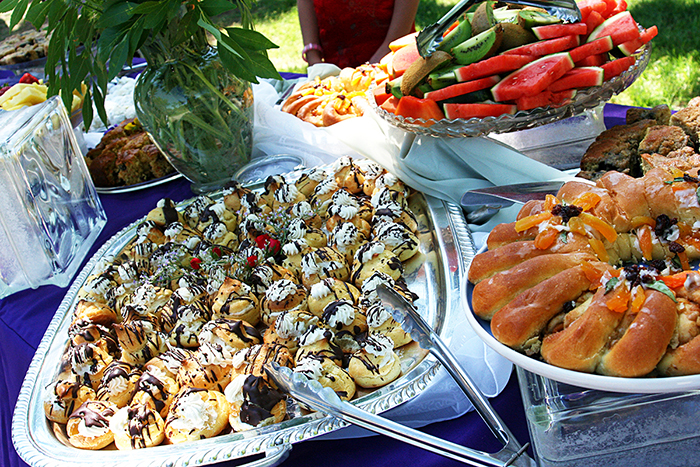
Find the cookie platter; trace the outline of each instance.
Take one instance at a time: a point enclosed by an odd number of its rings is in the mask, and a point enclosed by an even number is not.
[[[123,250],[137,236],[137,228],[145,219],[140,219],[118,233],[103,245],[78,275],[56,312],[39,346],[25,378],[13,418],[12,435],[16,450],[24,461],[34,466],[87,465],[201,465],[265,454],[267,465],[281,461],[294,443],[319,436],[342,428],[347,424],[319,413],[308,413],[295,408],[293,417],[272,425],[185,443],[156,446],[136,451],[118,451],[111,446],[99,451],[81,450],[69,445],[62,426],[46,420],[44,409],[47,388],[55,378],[68,341],[68,330],[81,288],[101,262]],[[413,193],[409,199],[411,208],[418,222],[419,253],[404,264],[404,277],[409,288],[420,297],[415,303],[421,314],[443,339],[449,339],[455,326],[462,318],[459,306],[459,288],[465,265],[476,252],[460,207],[419,193]],[[373,413],[383,412],[411,399],[423,392],[437,372],[439,366],[433,357],[414,346],[401,354],[401,376],[391,383],[372,391],[364,391],[352,402],[363,409]],[[284,175],[293,182],[302,172]],[[178,204],[178,209],[184,209],[193,199]],[[223,198],[220,192],[209,196],[215,200]],[[262,183],[248,187],[262,190]]]

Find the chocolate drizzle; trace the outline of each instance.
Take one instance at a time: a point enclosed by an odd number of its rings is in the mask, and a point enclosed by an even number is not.
[[[243,387],[243,391],[244,401],[241,407],[240,414],[240,418],[242,422],[253,426],[257,426],[263,421],[273,416],[271,410],[284,398],[283,394],[273,388],[261,377],[251,375],[246,378]]]

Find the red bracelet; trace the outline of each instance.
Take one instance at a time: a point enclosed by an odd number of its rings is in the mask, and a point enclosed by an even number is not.
[[[305,45],[303,49],[302,50],[302,59],[308,63],[307,54],[309,51],[314,50],[318,51],[321,55],[322,57],[323,55],[323,49],[320,44],[310,43],[306,45]]]

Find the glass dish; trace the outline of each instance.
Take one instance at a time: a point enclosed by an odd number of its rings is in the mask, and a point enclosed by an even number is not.
[[[25,378],[18,400],[12,423],[12,436],[17,453],[29,464],[35,466],[112,466],[121,465],[138,466],[202,465],[266,453],[267,460],[281,457],[294,443],[322,435],[346,426],[345,422],[317,413],[297,417],[272,426],[176,445],[162,445],[137,452],[112,450],[86,451],[68,446],[61,441],[44,415],[43,402],[45,391],[57,370],[67,342],[67,331],[71,321],[71,313],[79,290],[100,260],[119,251],[135,237],[136,229],[143,218],[118,233],[102,246],[77,277],[60,305],[39,346]],[[421,297],[416,303],[421,314],[443,339],[449,341],[455,325],[462,320],[458,297],[460,278],[464,273],[463,265],[474,253],[473,243],[459,206],[416,193],[411,199],[411,208],[419,220],[420,255],[404,264],[406,281],[411,289]],[[402,376],[392,383],[357,399],[353,402],[365,410],[375,413],[383,412],[413,398],[424,391],[439,368],[437,361],[429,355],[421,360],[408,353],[402,359]],[[209,196],[216,199],[221,197],[221,192]]]
[[[430,126],[421,126],[428,121],[421,119],[407,118],[395,115],[377,106],[373,96],[368,97],[370,103],[380,117],[393,126],[420,135],[426,135],[438,137],[473,137],[484,136],[490,133],[505,133],[533,128],[577,115],[585,110],[594,108],[610,99],[613,95],[621,93],[639,77],[649,63],[652,43],[648,43],[635,55],[636,61],[628,70],[599,86],[580,90],[569,104],[557,108],[547,107],[493,117],[465,119],[446,119],[440,120]]]

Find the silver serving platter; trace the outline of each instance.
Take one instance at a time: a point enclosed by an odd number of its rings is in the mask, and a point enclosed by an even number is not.
[[[97,451],[80,450],[64,443],[57,436],[52,425],[44,416],[43,402],[47,386],[52,382],[68,340],[68,329],[77,293],[100,259],[118,252],[134,238],[137,225],[142,219],[122,230],[105,243],[86,265],[74,281],[56,312],[36,352],[23,383],[12,421],[12,437],[17,452],[24,461],[33,466],[148,466],[203,465],[264,454],[264,458],[256,460],[248,465],[275,465],[285,458],[293,444],[337,430],[348,424],[339,420],[319,413],[313,413],[284,421],[278,424],[245,432],[221,435],[214,438],[175,445],[165,445],[134,451],[105,450]],[[459,206],[417,193],[411,196],[411,207],[419,221],[420,254],[405,263],[405,277],[411,289],[421,297],[416,303],[421,314],[443,339],[449,342],[454,326],[463,318],[459,298],[460,281],[465,274],[465,266],[475,254],[474,243]],[[407,401],[426,390],[439,368],[437,361],[429,355],[421,360],[402,359],[402,376],[392,383],[353,401],[358,407],[373,413],[383,412]]]
[[[600,86],[596,86],[580,90],[568,104],[558,107],[542,107],[525,111],[517,111],[514,115],[506,114],[496,117],[461,119],[443,119],[438,121],[430,120],[433,124],[429,126],[423,126],[427,121],[423,119],[407,118],[395,115],[377,106],[373,96],[368,93],[370,103],[380,117],[391,125],[419,135],[427,135],[437,137],[473,137],[484,136],[490,133],[506,133],[534,128],[577,115],[588,109],[592,109],[628,88],[641,74],[649,63],[651,52],[651,43],[647,43],[633,56],[637,59],[634,64],[621,74],[605,82]]]

